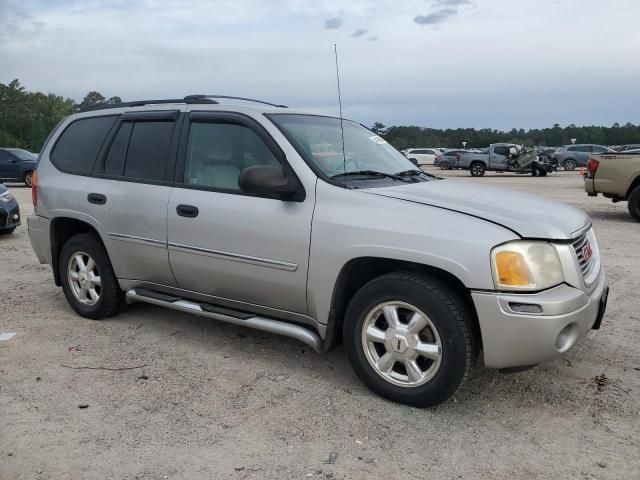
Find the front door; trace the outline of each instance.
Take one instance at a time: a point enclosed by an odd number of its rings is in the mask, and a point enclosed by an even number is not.
[[[304,200],[288,201],[244,194],[238,187],[238,178],[243,169],[258,164],[286,165],[284,155],[275,142],[256,120],[240,114],[217,112],[192,112],[183,132],[175,183],[168,204],[168,242],[171,267],[180,288],[217,297],[221,303],[249,310],[254,306],[268,307],[303,314],[307,312],[306,291],[308,259],[315,192],[307,190]]]
[[[8,152],[4,150],[0,150],[0,179],[16,179],[18,169],[19,165],[19,160]]]

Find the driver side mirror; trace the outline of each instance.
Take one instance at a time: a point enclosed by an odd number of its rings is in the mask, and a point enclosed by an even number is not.
[[[282,166],[266,165],[255,165],[244,169],[241,173],[238,180],[238,185],[242,191],[250,194],[263,195],[283,199],[300,201],[304,199],[304,192],[296,178],[286,174]]]

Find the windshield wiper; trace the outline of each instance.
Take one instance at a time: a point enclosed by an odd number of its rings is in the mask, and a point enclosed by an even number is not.
[[[395,176],[402,177],[408,177],[427,176],[433,178],[440,178],[432,174],[422,171],[423,170],[409,169],[411,170],[402,171],[394,174]]]
[[[393,174],[389,174],[381,172],[370,170],[359,170],[357,171],[352,171],[340,173],[332,176],[330,178],[334,179],[336,178],[350,176],[372,176],[390,178],[399,181],[406,182],[410,182],[410,180],[401,176]]]

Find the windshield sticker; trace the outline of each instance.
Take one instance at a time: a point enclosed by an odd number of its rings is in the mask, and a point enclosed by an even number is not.
[[[378,144],[383,144],[387,143],[384,139],[377,135],[376,135],[369,137],[371,140]]]

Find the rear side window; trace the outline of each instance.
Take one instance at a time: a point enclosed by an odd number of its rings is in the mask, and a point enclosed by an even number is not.
[[[124,121],[120,126],[109,148],[104,165],[104,174],[136,180],[145,180],[160,181],[165,179],[165,171],[169,155],[170,147],[175,121],[138,121],[134,122]]]
[[[507,155],[508,151],[507,147],[503,146],[499,146],[494,148],[494,154],[499,155]]]
[[[117,116],[103,116],[79,119],[75,121],[66,128],[58,140],[50,156],[52,162],[59,170],[70,173],[86,175],[90,173],[98,153],[110,129],[116,121]]]

